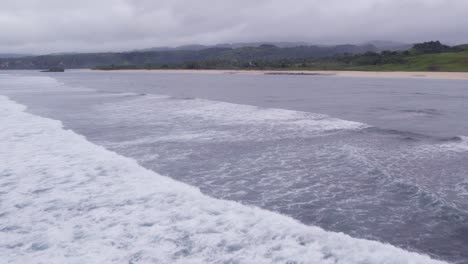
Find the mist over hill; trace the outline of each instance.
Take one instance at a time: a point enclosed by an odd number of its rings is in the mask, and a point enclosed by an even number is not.
[[[182,50],[201,50],[211,48],[229,48],[234,49],[246,47],[258,47],[262,45],[273,45],[280,48],[289,48],[303,46],[312,46],[327,47],[340,46],[338,45],[317,45],[312,43],[306,42],[240,42],[238,43],[223,43],[212,45],[205,45],[195,44],[172,47],[167,46],[147,48],[146,49],[132,50],[135,51],[159,51]],[[367,46],[371,45],[375,47],[375,50],[389,50],[393,51],[400,50],[405,50],[411,48],[412,44],[405,43],[392,41],[378,40],[375,40],[353,45],[360,46]]]
[[[201,61],[222,61],[240,63],[249,63],[253,61],[272,61],[286,59],[304,59],[321,58],[343,54],[358,54],[373,51],[378,51],[377,47],[371,44],[355,45],[350,44],[330,46],[304,45],[297,43],[279,42],[281,43],[251,43],[221,44],[213,46],[192,45],[173,48],[153,48],[144,50],[125,52],[85,53],[48,54],[50,55],[33,56],[18,58],[0,58],[0,69],[45,69],[58,66],[65,68],[93,68],[103,65],[160,65],[180,64]]]
[[[0,58],[18,58],[32,56],[31,54],[24,54],[8,53],[0,53]]]

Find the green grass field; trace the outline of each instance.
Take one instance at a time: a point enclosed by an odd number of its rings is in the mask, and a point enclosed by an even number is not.
[[[390,64],[376,65],[354,66],[335,64],[337,65],[322,65],[324,69],[348,70],[369,71],[432,71],[455,72],[468,72],[468,51],[461,52],[451,52],[431,54],[411,55],[406,58],[407,63],[401,64]],[[321,68],[318,64],[316,68]]]

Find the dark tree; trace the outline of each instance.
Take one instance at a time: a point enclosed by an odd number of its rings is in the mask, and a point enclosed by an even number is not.
[[[444,45],[439,41],[428,41],[430,42],[419,43],[414,45],[413,48],[417,53],[427,54],[432,53],[440,53],[450,51],[451,49],[449,46],[445,45]]]

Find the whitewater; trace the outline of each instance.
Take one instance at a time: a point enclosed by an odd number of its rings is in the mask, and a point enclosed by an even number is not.
[[[84,137],[64,128],[60,121],[45,118],[26,113],[26,107],[0,95],[0,235],[0,258],[3,263],[347,263],[409,263],[444,263],[424,255],[403,250],[388,244],[368,240],[353,238],[344,234],[326,231],[318,227],[305,225],[289,217],[236,202],[216,199],[204,195],[196,188],[143,168],[134,160],[124,157],[88,141]]]

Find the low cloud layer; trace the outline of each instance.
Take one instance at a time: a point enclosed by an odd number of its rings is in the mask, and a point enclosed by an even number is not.
[[[235,42],[266,41],[303,41],[320,44],[349,43],[357,43],[373,40],[389,40],[405,42],[413,42],[438,39],[448,43],[468,43],[468,0],[297,0],[293,1],[275,0],[225,0],[200,0],[196,1],[178,0],[87,0],[74,1],[54,0],[2,0],[0,6],[0,53],[41,53],[75,51],[117,51],[162,46],[174,46],[188,44],[211,44]]]

